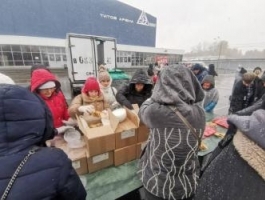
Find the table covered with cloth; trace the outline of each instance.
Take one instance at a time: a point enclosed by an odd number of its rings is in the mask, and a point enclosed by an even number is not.
[[[202,151],[199,151],[198,155],[200,156],[204,156],[210,153],[216,148],[218,144],[221,140],[222,138],[217,137],[213,135],[209,137],[205,137],[202,139],[203,143],[207,146],[207,149]],[[212,113],[206,113],[206,122],[211,122],[214,118],[219,117]],[[216,131],[222,133],[226,134],[227,129],[222,127],[218,125],[216,127]]]
[[[80,177],[83,183],[87,182],[84,184],[87,192],[87,200],[113,200],[126,194],[142,186],[142,184],[138,177],[136,173],[137,171],[137,164],[138,160],[135,160],[116,167],[110,167],[90,174],[82,175]]]
[[[136,173],[137,171],[137,164],[138,160],[136,160],[126,163],[117,167],[113,166],[99,171],[91,174],[81,175],[80,177],[85,186],[87,193],[87,200],[113,200],[122,196],[142,186],[142,184],[138,177]],[[215,136],[211,136],[209,137],[203,138],[203,142],[207,145],[207,150],[203,151],[199,151],[198,155],[202,157],[212,152],[216,147],[221,139]],[[206,113],[206,121],[209,122],[216,117],[213,113]],[[220,127],[222,126],[217,126],[217,132],[225,133],[227,129]]]

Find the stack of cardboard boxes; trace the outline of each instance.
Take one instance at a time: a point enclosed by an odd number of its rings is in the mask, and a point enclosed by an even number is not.
[[[73,149],[68,148],[66,142],[62,141],[57,143],[55,146],[65,151],[65,152],[72,161],[73,166],[79,175],[90,173],[97,171],[110,166],[118,166],[125,163],[139,158],[141,151],[144,146],[146,140],[148,139],[149,131],[142,123],[141,125],[136,112],[126,109],[127,116],[125,120],[119,123],[119,120],[114,116],[110,110],[108,112],[110,121],[110,125],[106,125],[94,128],[90,128],[87,123],[82,116],[77,116],[77,120],[79,128],[83,134],[83,140],[85,141],[85,145],[83,148]]]

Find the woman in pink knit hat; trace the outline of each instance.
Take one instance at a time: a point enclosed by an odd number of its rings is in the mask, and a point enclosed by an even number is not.
[[[82,92],[72,100],[71,104],[68,109],[69,113],[69,114],[72,118],[76,118],[76,114],[79,115],[86,113],[84,114],[92,114],[96,111],[101,111],[105,110],[108,106],[104,99],[103,95],[100,91],[100,87],[98,82],[96,78],[94,77],[88,77],[82,89]]]

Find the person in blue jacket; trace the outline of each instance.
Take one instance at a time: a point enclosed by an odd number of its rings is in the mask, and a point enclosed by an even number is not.
[[[191,69],[199,82],[202,83],[203,80],[206,75],[208,75],[208,70],[200,64],[198,63],[197,63],[193,65]]]
[[[38,145],[53,137],[54,131],[52,124],[52,120],[50,117],[49,110],[41,99],[32,93],[27,89],[19,86],[1,83],[1,75],[0,77],[0,164],[0,195],[1,199],[23,200],[47,200],[51,199],[72,200],[85,200],[86,196],[86,191],[66,154],[60,149],[44,147]],[[10,181],[17,168],[20,169],[14,181]]]
[[[211,75],[206,75],[201,84],[204,91],[205,95],[203,102],[203,107],[206,113],[207,112],[213,112],[213,111],[217,104],[219,99],[219,93],[217,89],[215,87],[214,77]]]

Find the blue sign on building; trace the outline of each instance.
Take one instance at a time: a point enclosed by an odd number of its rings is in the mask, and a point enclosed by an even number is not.
[[[0,0],[0,35],[9,35],[30,36],[56,38],[66,38],[66,33],[73,33],[93,35],[106,36],[116,38],[118,44],[134,45],[155,47],[156,35],[156,18],[136,8],[115,0],[11,0],[13,1]]]

